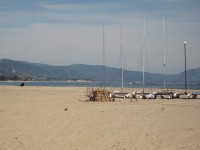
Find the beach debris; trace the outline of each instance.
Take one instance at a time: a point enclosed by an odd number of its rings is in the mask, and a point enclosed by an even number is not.
[[[111,92],[108,90],[104,88],[95,88],[89,89],[88,87],[86,95],[88,98],[87,102],[88,101],[96,101],[103,102],[114,101],[115,99],[111,96]]]
[[[64,111],[67,111],[68,109],[69,108],[65,108]]]

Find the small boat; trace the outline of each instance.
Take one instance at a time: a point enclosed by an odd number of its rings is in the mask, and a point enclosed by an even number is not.
[[[188,96],[191,100],[192,99],[200,98],[200,91],[196,91],[196,92],[189,93]]]
[[[145,97],[148,99],[157,99],[155,98],[159,99],[157,98],[166,99],[179,98],[180,96],[180,94],[176,92],[170,91],[166,91],[164,92],[154,92],[150,93]]]
[[[147,97],[149,94],[150,93],[145,93],[140,91],[133,94],[133,96],[134,98],[139,99],[147,99]]]
[[[111,96],[109,97],[116,98],[122,98],[126,99],[127,98],[131,98],[134,96],[130,93],[126,92],[115,91],[109,95]]]

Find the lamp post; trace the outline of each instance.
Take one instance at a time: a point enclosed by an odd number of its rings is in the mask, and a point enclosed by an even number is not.
[[[186,60],[187,62],[186,57],[186,46],[187,42],[186,41],[182,42],[184,43],[184,47],[185,61],[185,94],[187,94],[187,73],[186,72],[187,68],[187,64]]]

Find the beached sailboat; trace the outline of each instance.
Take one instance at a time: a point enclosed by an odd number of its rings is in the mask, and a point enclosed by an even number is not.
[[[114,91],[111,95],[112,97],[117,98],[125,98],[123,99],[128,98],[132,98],[132,94],[128,92],[124,92],[124,56],[123,41],[123,27],[121,24],[121,91]]]
[[[177,94],[175,92],[171,91],[167,91],[166,80],[166,55],[165,40],[165,26],[164,15],[162,18],[162,42],[163,58],[163,87],[164,91],[158,94],[159,96],[160,94],[161,98],[165,98],[170,99],[176,97]]]
[[[134,95],[134,97],[139,98],[145,99],[148,97],[146,96],[150,94],[149,93],[145,93],[145,73],[146,57],[146,22],[144,19],[143,33],[142,48],[142,92],[136,92]]]
[[[165,87],[163,87],[165,91],[166,87],[166,56],[165,41],[165,23],[164,25],[165,21],[164,23],[164,17],[162,17],[162,43],[163,57],[163,78],[164,78],[163,82],[164,80],[163,85]]]
[[[161,92],[155,92],[151,93],[148,95],[147,96],[148,99],[154,99],[159,97],[160,98],[169,98],[167,99],[173,98],[173,94],[175,93],[168,91],[167,92],[166,81],[166,56],[165,41],[165,30],[164,17],[162,17],[162,43],[163,59],[163,91]]]
[[[163,59],[163,91],[161,92],[155,92],[151,93],[146,97],[149,98],[163,98],[167,99],[176,98],[180,95],[178,93],[173,91],[169,91],[167,90],[166,81],[166,55],[165,40],[165,26],[164,17],[162,17],[162,43]]]

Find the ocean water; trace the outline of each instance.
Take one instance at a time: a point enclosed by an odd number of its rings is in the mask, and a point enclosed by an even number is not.
[[[25,86],[40,86],[57,87],[100,87],[104,86],[109,87],[121,87],[121,83],[117,82],[108,84],[102,84],[102,82],[77,82],[59,81],[27,81],[23,83],[25,83]],[[19,85],[23,82],[17,81],[1,81],[0,84],[0,86],[21,86]],[[185,85],[183,84],[174,84],[171,83],[167,84],[167,88],[170,89],[184,89],[185,87]],[[142,84],[134,84],[124,83],[124,87],[127,88],[141,88],[143,87]],[[157,84],[147,84],[146,83],[145,88],[163,88],[163,84],[155,83]],[[187,89],[189,89],[200,90],[200,84],[198,83],[196,84],[189,84],[187,85]]]
[[[26,81],[22,83],[26,84],[24,85],[27,86],[41,86],[56,87],[93,87],[97,84],[93,82],[75,82],[59,81]],[[1,81],[0,84],[2,87],[3,85],[10,86],[21,86],[19,85],[23,82],[21,81]]]

